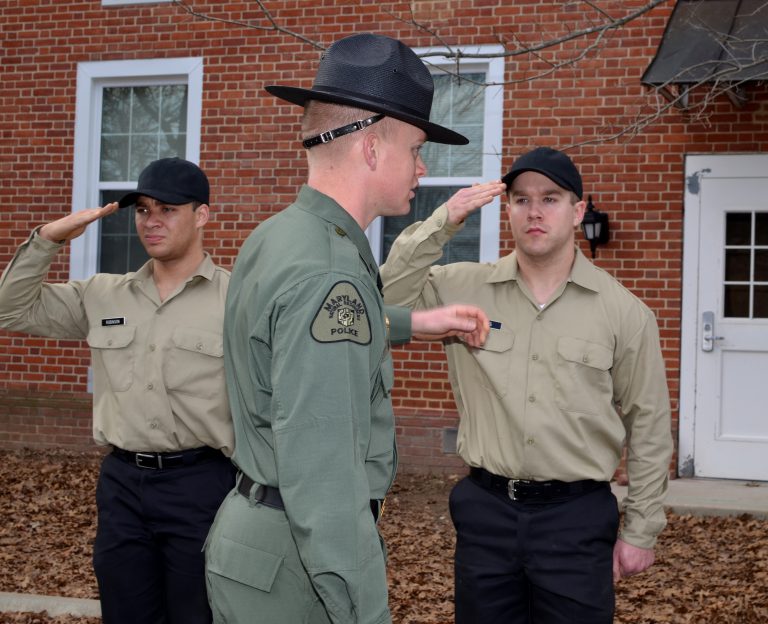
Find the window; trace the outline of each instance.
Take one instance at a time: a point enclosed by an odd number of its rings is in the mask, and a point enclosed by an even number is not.
[[[768,318],[768,212],[727,212],[726,217],[726,228],[723,298],[723,316],[727,318]]]
[[[158,158],[178,156],[197,162],[199,153],[202,82],[202,60],[195,58],[178,59],[81,63],[78,68],[78,78],[73,199],[73,210],[102,205],[115,200],[136,187],[137,176],[145,166]],[[148,258],[137,237],[132,210],[123,209],[88,228],[84,235],[72,241],[71,279],[83,279],[97,272],[121,273],[138,269]]]
[[[501,176],[502,103],[503,93],[499,84],[503,79],[503,57],[473,63],[462,62],[460,76],[455,75],[455,63],[436,56],[425,58],[433,74],[435,86],[431,120],[465,135],[471,140],[468,146],[453,146],[427,142],[422,150],[422,155],[428,170],[427,176],[422,178],[409,215],[377,219],[367,231],[375,257],[382,263],[386,258],[393,242],[403,229],[412,223],[423,220],[460,188],[479,182],[497,179]],[[441,264],[460,261],[492,261],[499,258],[499,198],[468,218],[465,227],[445,246]],[[498,46],[482,46],[465,52],[490,53],[502,51]],[[416,49],[418,55],[429,51]]]

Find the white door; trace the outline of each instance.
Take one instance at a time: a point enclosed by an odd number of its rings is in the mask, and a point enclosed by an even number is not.
[[[695,349],[695,380],[693,426],[693,472],[695,476],[755,480],[768,480],[768,155],[729,155],[688,157],[686,211],[698,210],[698,241],[685,240],[686,268],[693,267],[689,253],[697,254],[696,332],[688,344]],[[687,271],[683,279],[694,278]],[[693,172],[691,165],[700,167]]]

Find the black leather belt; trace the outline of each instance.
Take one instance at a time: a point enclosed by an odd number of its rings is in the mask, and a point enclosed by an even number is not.
[[[263,504],[276,509],[284,510],[284,506],[281,494],[277,488],[271,486],[259,484],[254,494],[254,502]],[[244,473],[240,473],[240,478],[237,485],[237,490],[239,494],[246,498],[250,498],[252,488],[256,483]]]
[[[135,465],[141,468],[157,470],[194,465],[203,461],[223,457],[222,451],[208,447],[203,447],[181,451],[167,452],[135,452],[113,447],[112,454],[119,459],[127,463]]]
[[[284,504],[279,489],[267,485],[259,484],[254,493],[253,501],[277,509],[284,510]],[[237,487],[238,493],[244,497],[250,499],[251,495],[251,491],[256,482],[242,472]],[[374,519],[376,523],[383,512],[384,505],[384,501],[380,499],[370,499],[370,506]]]
[[[478,484],[491,491],[505,493],[512,501],[529,502],[546,502],[561,499],[565,499],[589,492],[608,485],[605,481],[583,480],[571,482],[566,482],[554,480],[544,481],[537,481],[512,479],[496,475],[481,468],[471,467],[470,472],[470,478]]]

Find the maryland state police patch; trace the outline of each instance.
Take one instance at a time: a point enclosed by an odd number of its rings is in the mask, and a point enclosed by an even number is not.
[[[371,343],[371,331],[368,313],[360,293],[352,283],[345,281],[338,281],[330,290],[316,314],[311,326],[311,335],[318,342],[325,343],[349,341],[365,345]]]

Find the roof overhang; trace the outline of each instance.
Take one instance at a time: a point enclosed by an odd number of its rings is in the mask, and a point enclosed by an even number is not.
[[[678,0],[669,21],[654,58],[641,79],[642,84],[656,88],[669,99],[680,99],[685,104],[684,96],[692,88],[703,84],[716,85],[726,92],[737,106],[745,102],[744,87],[747,83],[768,79],[768,2],[764,0]]]

